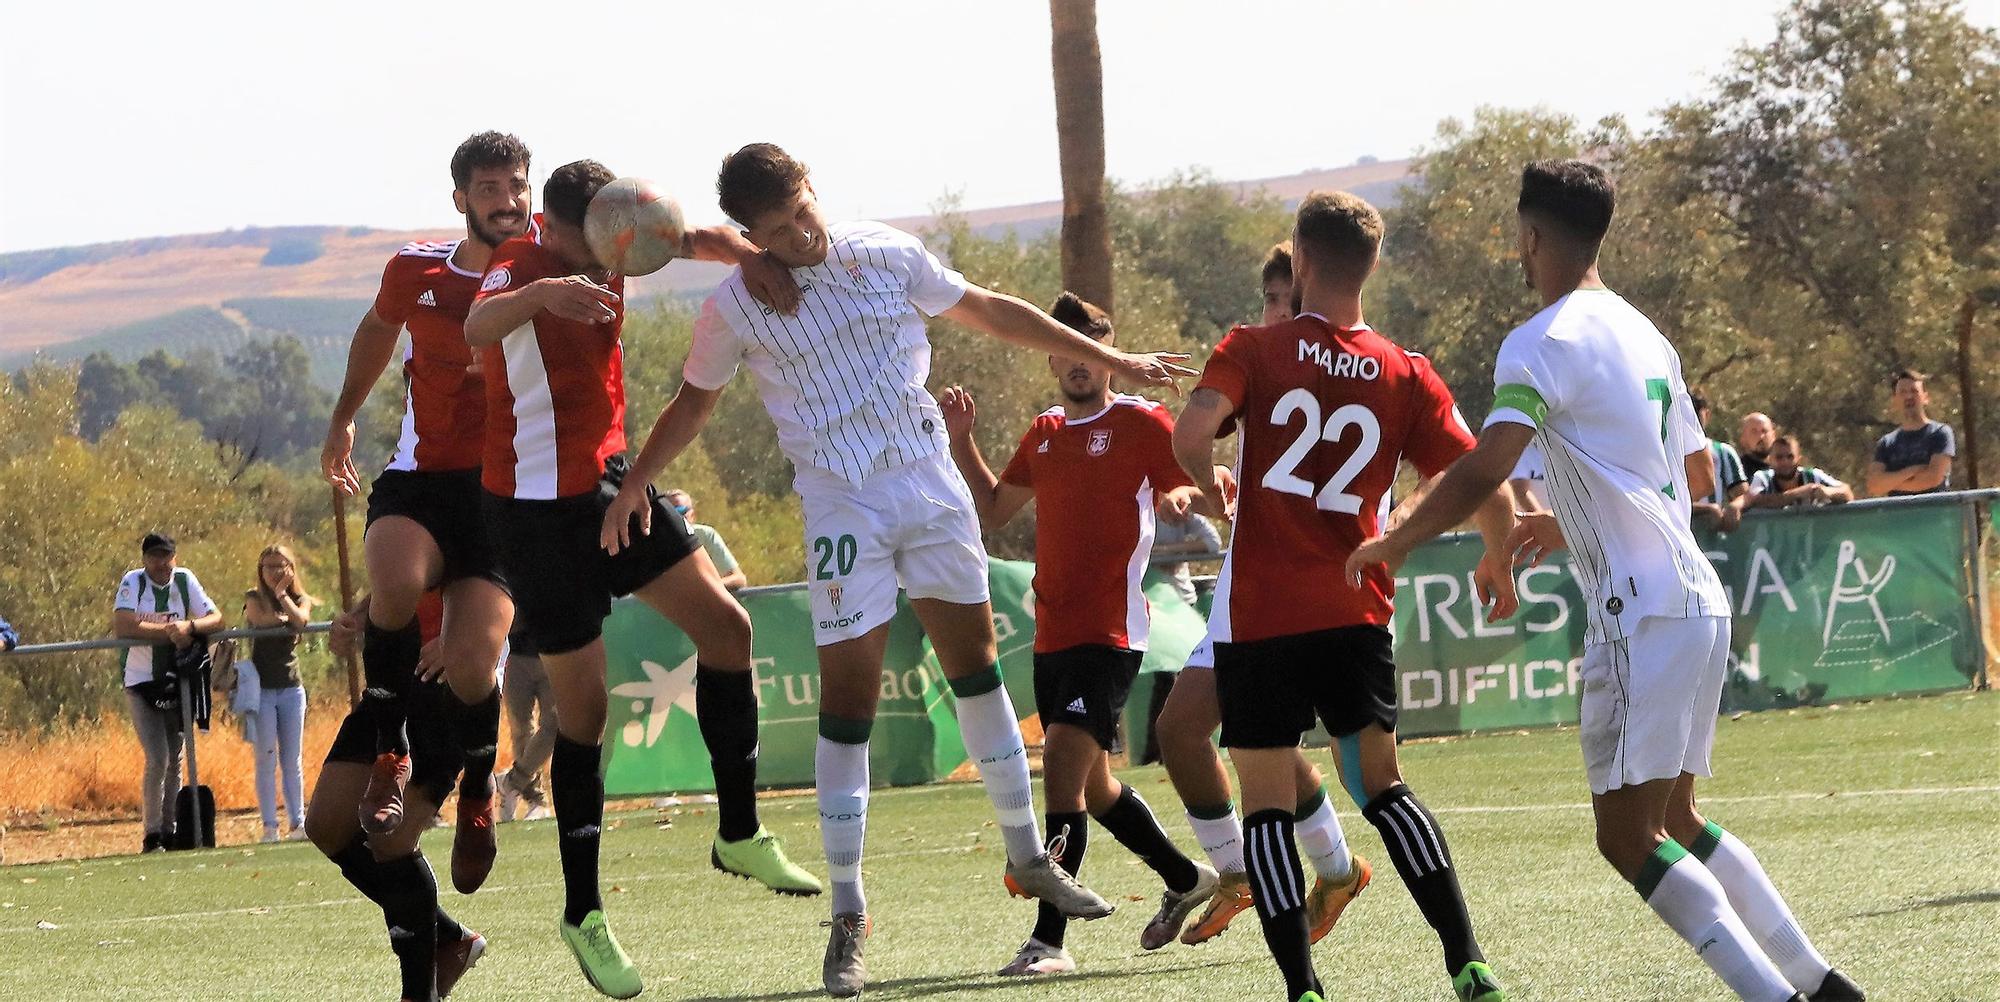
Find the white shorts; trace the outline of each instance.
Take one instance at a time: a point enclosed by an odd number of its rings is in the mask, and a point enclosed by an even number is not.
[[[1710,758],[1729,653],[1730,623],[1723,617],[1668,618],[1645,617],[1627,639],[1586,646],[1582,665],[1581,744],[1592,794],[1687,773],[1704,777],[1711,775]]]
[[[968,605],[989,601],[988,565],[974,505],[966,483],[946,453],[938,453],[898,467],[874,472],[859,486],[824,471],[810,471],[798,479],[804,518],[807,578],[817,646],[855,639],[890,621],[895,611],[899,584],[910,596]]]

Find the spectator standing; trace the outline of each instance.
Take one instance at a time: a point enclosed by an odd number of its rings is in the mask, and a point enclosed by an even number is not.
[[[1805,457],[1794,435],[1782,435],[1776,439],[1769,453],[1770,467],[1757,473],[1751,480],[1747,496],[1748,507],[1775,508],[1798,506],[1816,506],[1845,503],[1853,499],[1852,489],[1846,484],[1818,469],[1804,465]]]
[[[723,586],[732,593],[746,586],[747,578],[718,531],[711,526],[696,522],[694,499],[685,490],[673,489],[662,496],[684,518],[692,535],[700,542],[714,565]]]
[[[504,822],[548,817],[548,805],[541,783],[541,773],[552,757],[557,735],[553,689],[538,652],[526,631],[518,629],[511,634],[502,685],[503,704],[508,715],[512,764],[495,779],[501,798],[499,819]],[[523,801],[529,806],[524,815],[519,811]]]
[[[176,653],[197,643],[197,635],[215,631],[222,626],[222,617],[192,572],[177,565],[177,543],[166,533],[151,532],[141,540],[143,565],[122,576],[115,596],[112,623],[114,636],[150,642],[124,650],[123,679],[134,727],[146,759],[140,794],[144,834],[142,853],[165,850],[175,830],[175,801],[180,782],[181,728],[178,694],[161,691],[155,679],[173,665]]]
[[[1210,520],[1200,514],[1189,512],[1178,522],[1172,521],[1173,512],[1163,507],[1156,522],[1151,554],[1155,559],[1163,556],[1213,554],[1221,551],[1221,541],[1218,531]],[[1191,606],[1196,602],[1197,594],[1188,562],[1184,560],[1168,564],[1155,563],[1168,577],[1176,593]]]
[[[303,588],[294,553],[283,545],[270,545],[258,557],[257,586],[244,593],[244,618],[252,628],[285,628],[285,635],[254,637],[249,653],[260,687],[255,723],[255,783],[263,824],[263,843],[280,841],[277,810],[280,784],[287,814],[290,840],[303,840],[305,811],[301,749],[306,698],[299,672],[297,650],[315,601]]]
[[[1900,496],[1949,490],[1951,469],[1955,451],[1955,435],[1950,425],[1930,420],[1927,415],[1928,398],[1924,373],[1904,368],[1892,378],[1892,402],[1900,417],[1900,427],[1878,440],[1873,461],[1868,469],[1866,483],[1869,494],[1876,496]]]
[[[1692,514],[1694,523],[1724,532],[1733,532],[1740,524],[1743,498],[1748,494],[1748,477],[1744,471],[1743,462],[1736,449],[1727,443],[1704,437],[1714,464],[1714,491],[1709,497],[1693,499]],[[1701,393],[1692,393],[1691,398],[1705,436],[1712,412],[1709,401]]]
[[[1757,473],[1770,467],[1769,454],[1773,447],[1777,436],[1776,426],[1769,416],[1760,412],[1751,412],[1743,417],[1739,429],[1738,447],[1740,459],[1746,478],[1754,478]]]
[[[18,633],[4,618],[0,618],[0,653],[10,651],[19,646],[20,640]]]

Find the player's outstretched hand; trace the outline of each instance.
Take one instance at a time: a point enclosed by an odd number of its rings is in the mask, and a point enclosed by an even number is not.
[[[1554,516],[1547,512],[1519,513],[1519,521],[1505,542],[1505,551],[1513,555],[1516,566],[1524,563],[1538,567],[1551,552],[1567,548],[1566,539]]]
[[[1190,358],[1189,354],[1176,352],[1153,352],[1149,353],[1119,353],[1118,374],[1141,385],[1173,387],[1178,394],[1179,387],[1175,380],[1181,377],[1199,375],[1197,371],[1180,364]]]
[[[972,395],[960,386],[955,385],[946,388],[940,395],[938,399],[948,436],[954,442],[964,441],[971,433],[976,423],[976,406]]]
[[[1161,495],[1157,507],[1158,516],[1163,521],[1172,525],[1180,525],[1185,523],[1193,507],[1193,492],[1191,488],[1177,488]]]
[[[1514,615],[1518,610],[1518,599],[1511,561],[1505,552],[1484,554],[1474,572],[1474,585],[1481,606],[1488,608],[1487,623],[1497,623]]]
[[[776,260],[769,252],[765,251],[744,259],[739,266],[743,276],[745,288],[753,298],[785,315],[794,315],[802,302],[802,294],[790,270]]]
[[[1239,493],[1239,485],[1232,469],[1228,466],[1216,465],[1213,469],[1213,484],[1211,489],[1217,491],[1218,502],[1224,518],[1233,522],[1236,512]]]
[[[606,323],[616,319],[617,314],[613,307],[621,298],[609,288],[580,275],[563,277],[539,279],[534,284],[539,288],[540,307],[563,319],[583,323]]]
[[[350,422],[341,427],[330,428],[322,450],[321,467],[325,479],[343,495],[356,496],[360,487],[358,472],[352,462],[352,452],[355,426]]]
[[[606,511],[600,534],[600,544],[608,554],[614,555],[631,545],[633,520],[636,515],[640,535],[650,535],[651,507],[643,485],[628,480],[615,497]]]
[[[342,612],[332,619],[328,639],[329,648],[334,655],[343,659],[352,658],[357,654],[357,640],[362,630],[362,606]]]
[[[426,682],[434,681],[445,674],[446,668],[446,660],[443,653],[442,638],[440,637],[423,644],[420,650],[420,656],[414,672],[417,678]]]
[[[1392,574],[1408,556],[1407,550],[1386,536],[1376,536],[1365,541],[1351,553],[1345,567],[1345,577],[1351,587],[1359,588],[1363,584],[1365,572],[1375,565],[1385,566]]]

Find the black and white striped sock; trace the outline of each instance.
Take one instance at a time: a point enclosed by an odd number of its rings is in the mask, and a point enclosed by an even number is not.
[[[1305,906],[1305,886],[1294,836],[1294,818],[1290,810],[1270,809],[1256,812],[1245,819],[1245,862],[1251,888],[1268,946],[1285,979],[1288,998],[1296,999],[1309,991],[1318,992],[1321,988],[1311,964],[1309,935]]]
[[[1423,915],[1438,935],[1444,952],[1448,974],[1455,976],[1467,963],[1485,960],[1475,938],[1452,858],[1437,820],[1404,784],[1395,785],[1374,798],[1363,808],[1363,816],[1378,829],[1396,869]]]

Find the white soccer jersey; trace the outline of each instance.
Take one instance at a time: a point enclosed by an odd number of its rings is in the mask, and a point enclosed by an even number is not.
[[[1510,481],[1527,481],[1526,489],[1530,497],[1517,499],[1522,509],[1544,510],[1548,508],[1545,464],[1539,446],[1531,443],[1523,452],[1510,476]]]
[[[176,566],[166,586],[154,584],[143,568],[131,569],[121,579],[114,600],[114,611],[133,611],[141,623],[165,623],[203,618],[217,610],[192,571]],[[141,645],[126,648],[123,654],[123,680],[126,687],[147,683],[154,678],[154,648]]]
[[[1578,290],[1548,307],[1509,334],[1498,353],[1494,410],[1485,423],[1511,422],[1535,426],[1546,468],[1548,499],[1566,538],[1589,611],[1586,643],[1601,643],[1629,637],[1642,617],[1726,616],[1729,608],[1719,580],[1691,533],[1684,456],[1703,449],[1704,436],[1697,422],[1676,351],[1650,321],[1619,296],[1607,290]]]
[[[717,390],[747,361],[766,407],[777,426],[780,443],[801,478],[818,468],[857,485],[872,473],[945,451],[945,437],[939,406],[926,388],[931,350],[923,320],[958,304],[968,285],[960,274],[946,267],[913,236],[878,222],[845,222],[828,227],[829,255],[820,265],[791,270],[803,297],[796,315],[786,316],[751,298],[738,271],[730,275],[704,305],[695,325],[684,377],[699,389]]]

